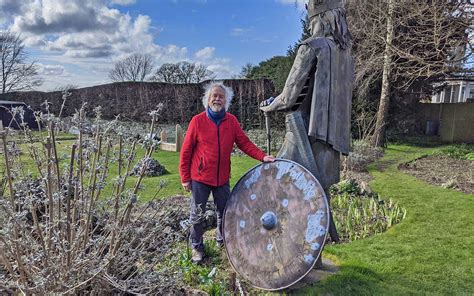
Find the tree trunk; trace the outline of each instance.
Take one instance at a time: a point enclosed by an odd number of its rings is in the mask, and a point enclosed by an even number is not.
[[[386,34],[386,43],[384,53],[383,67],[382,82],[382,86],[379,105],[377,116],[376,125],[373,138],[372,139],[372,144],[376,147],[380,147],[384,145],[385,139],[385,132],[388,121],[388,114],[390,99],[390,81],[389,81],[392,68],[392,49],[391,49],[394,33],[393,17],[394,11],[394,0],[389,0],[388,5],[388,12]]]

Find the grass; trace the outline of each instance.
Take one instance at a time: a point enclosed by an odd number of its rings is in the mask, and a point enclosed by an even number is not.
[[[184,282],[191,286],[196,286],[210,295],[222,295],[225,291],[225,285],[226,287],[225,279],[221,274],[221,269],[222,264],[221,255],[222,251],[219,248],[214,240],[206,241],[204,252],[206,257],[213,260],[207,264],[194,264],[191,260],[191,249],[181,246],[182,251],[179,255],[178,266],[179,264],[179,269],[182,273]]]
[[[161,181],[165,181],[167,185],[159,191],[157,198],[163,198],[179,194],[184,195],[188,194],[182,188],[178,169],[179,157],[179,153],[167,151],[157,150],[152,154],[152,158],[158,160],[166,169],[168,173],[162,176],[154,177],[147,177],[143,179],[142,184],[143,189],[139,193],[140,200],[145,201],[150,200],[155,194]],[[244,156],[234,156],[231,158],[232,166],[232,171],[231,186],[233,186],[243,174],[258,163],[258,161]],[[31,159],[26,144],[19,144],[20,148],[23,153],[20,157],[21,165],[21,170],[26,174],[38,175],[36,164]],[[58,158],[60,158],[60,167],[63,168],[69,164],[70,155],[72,146],[75,142],[74,140],[61,140],[57,141],[58,153]],[[110,165],[109,176],[107,180],[107,184],[103,190],[103,196],[112,196],[112,177],[118,175],[118,165],[116,161]],[[137,151],[133,164],[137,163],[144,155],[145,151],[140,146]],[[133,187],[137,179],[135,176],[129,176],[126,183],[128,188]],[[0,162],[0,172],[4,172],[4,161]],[[41,143],[35,143],[36,147],[40,147]],[[103,153],[105,153],[105,145],[103,145]]]
[[[325,252],[331,256],[335,256],[341,268],[340,272],[313,287],[308,287],[298,292],[304,293],[340,295],[396,295],[419,294],[452,295],[472,295],[474,291],[474,230],[474,196],[430,185],[401,172],[397,169],[398,165],[426,154],[432,154],[437,148],[424,148],[402,145],[389,146],[384,157],[370,166],[370,172],[375,178],[369,185],[385,199],[391,198],[407,210],[406,219],[386,232],[367,239],[355,241],[349,244],[327,246]]]
[[[435,155],[444,155],[457,159],[474,160],[474,144],[457,144],[455,145],[450,145],[446,147],[434,152]]]

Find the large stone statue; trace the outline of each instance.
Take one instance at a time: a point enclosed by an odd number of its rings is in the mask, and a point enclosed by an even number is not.
[[[262,102],[261,108],[264,112],[281,111],[286,111],[286,133],[283,145],[277,157],[288,159],[298,162],[312,172],[322,185],[329,200],[328,189],[333,184],[339,182],[340,176],[340,153],[348,155],[350,147],[350,129],[351,107],[353,75],[353,60],[351,54],[351,37],[347,24],[343,0],[310,0],[307,6],[311,37],[303,41],[299,46],[295,60],[281,94]],[[337,233],[333,221],[329,231],[332,239],[338,241]]]

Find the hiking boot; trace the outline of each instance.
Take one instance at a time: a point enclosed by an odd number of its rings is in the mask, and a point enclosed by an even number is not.
[[[203,260],[204,254],[203,252],[196,249],[192,249],[192,256],[191,261],[194,263],[199,263]]]
[[[224,241],[222,240],[216,240],[216,244],[218,248],[223,248],[224,246]]]

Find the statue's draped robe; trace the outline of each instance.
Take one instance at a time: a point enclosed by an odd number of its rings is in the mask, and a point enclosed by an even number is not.
[[[354,72],[353,61],[350,49],[340,50],[332,39],[319,37],[305,40],[302,44],[306,44],[316,51],[317,66],[314,73],[314,82],[309,113],[308,135],[325,142],[331,145],[333,149],[347,155],[350,150],[350,128],[353,74]]]
[[[310,92],[299,109],[306,120],[307,134],[330,145],[333,149],[347,155],[350,150],[350,130],[352,89],[354,68],[350,48],[341,51],[332,39],[323,37],[308,38],[301,43],[294,63],[282,92],[270,106],[261,109],[265,111],[282,110],[288,110],[292,109],[301,93],[309,75],[314,84],[310,88]]]

